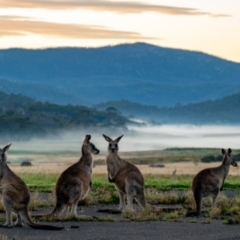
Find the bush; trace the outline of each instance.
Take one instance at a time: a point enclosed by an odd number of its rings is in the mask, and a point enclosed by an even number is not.
[[[22,162],[21,165],[22,166],[32,166],[32,164],[30,160],[26,160]]]
[[[204,156],[201,160],[201,162],[221,162],[223,158],[223,156],[221,155],[216,156],[212,155],[206,155],[208,156]],[[239,161],[240,157],[240,154],[236,154],[235,156],[234,154],[234,159],[237,161]]]
[[[204,156],[201,160],[201,162],[221,162],[222,160],[222,155],[216,156],[216,157],[213,155],[206,155],[208,156]]]

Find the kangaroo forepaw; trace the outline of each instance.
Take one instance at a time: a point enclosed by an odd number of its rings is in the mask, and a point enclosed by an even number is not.
[[[108,181],[112,183],[116,181],[115,180],[110,178],[111,177],[108,177]]]

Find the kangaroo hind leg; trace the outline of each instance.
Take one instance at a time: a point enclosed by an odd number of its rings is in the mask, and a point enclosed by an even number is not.
[[[143,192],[139,193],[138,193],[136,197],[135,197],[137,201],[143,210],[146,206],[146,200]]]
[[[127,207],[129,210],[133,210],[133,201],[134,197],[136,194],[135,187],[131,184],[126,184],[126,188],[127,202]]]
[[[73,217],[73,216],[77,217],[77,211],[78,201],[74,203],[70,206],[72,207],[69,207],[69,209],[68,216]]]
[[[120,204],[119,205],[119,210],[121,210],[125,209],[126,206],[125,201],[125,194],[119,190],[118,189],[119,200]]]
[[[196,190],[194,192],[194,196],[196,207],[196,216],[199,216],[201,212],[202,204],[202,195],[200,191]]]
[[[12,200],[7,197],[9,196],[3,195],[3,202],[5,207],[6,213],[6,222],[1,226],[6,227],[10,228],[13,227],[12,216]]]
[[[17,218],[15,222],[14,221],[14,226],[18,227],[22,227],[23,225],[23,223],[20,215],[18,212],[17,217]]]

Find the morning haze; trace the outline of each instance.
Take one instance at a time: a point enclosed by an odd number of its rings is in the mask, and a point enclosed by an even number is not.
[[[0,212],[6,211],[6,222],[3,227],[19,227],[26,223],[33,228],[60,230],[66,228],[61,234],[41,233],[24,228],[1,229],[0,239],[12,239],[26,237],[43,239],[60,238],[65,234],[65,239],[74,239],[78,236],[97,238],[122,237],[158,239],[162,229],[151,225],[155,222],[160,225],[165,224],[167,230],[163,238],[169,239],[184,238],[204,239],[205,234],[210,239],[228,238],[237,239],[240,231],[229,231],[227,224],[240,224],[239,188],[240,130],[240,48],[239,13],[240,1],[178,0],[149,0],[133,1],[103,0],[55,1],[9,0],[0,2],[0,171],[0,188],[3,201],[0,205]],[[30,214],[33,220],[52,222],[51,226],[36,224],[30,221]],[[199,216],[204,208],[204,215],[194,220],[191,210],[195,204],[196,208],[195,215]],[[141,231],[135,231],[125,223],[130,221]],[[201,199],[210,194],[213,198],[211,210],[208,199]],[[12,210],[16,213],[16,222],[12,223]],[[147,228],[141,225],[141,221],[150,223]],[[209,223],[213,223],[210,228],[205,228]],[[136,204],[137,200],[142,210]],[[61,216],[66,213],[66,219]]]

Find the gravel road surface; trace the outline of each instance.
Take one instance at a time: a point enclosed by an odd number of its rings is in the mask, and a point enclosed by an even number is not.
[[[212,220],[210,224],[203,223],[203,219],[197,219],[195,223],[185,222],[190,220],[188,218],[186,221],[180,222],[157,221],[145,222],[73,222],[55,223],[55,225],[64,225],[66,229],[59,231],[55,231],[35,230],[27,227],[7,229],[3,228],[0,229],[0,239],[31,240],[31,239],[38,240],[57,240],[62,239],[66,240],[71,239],[77,239],[92,240],[96,239],[103,240],[111,239],[116,240],[130,240],[161,239],[188,240],[192,239],[196,240],[211,239],[221,240],[240,239],[240,225],[226,225],[218,220],[214,221]],[[79,226],[79,228],[71,228],[71,226]]]

